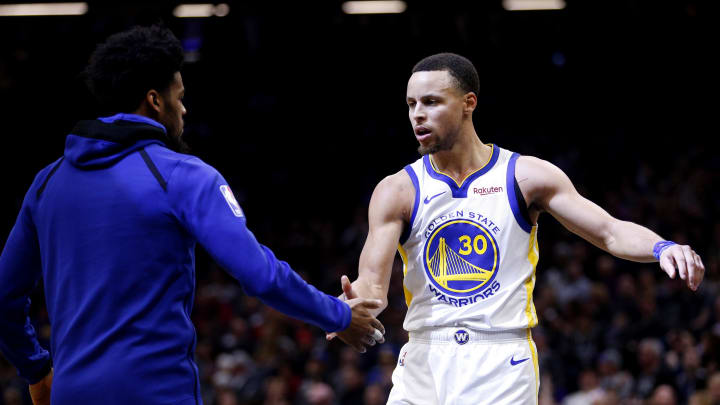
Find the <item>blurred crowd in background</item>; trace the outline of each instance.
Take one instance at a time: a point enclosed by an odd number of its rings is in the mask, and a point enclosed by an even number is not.
[[[566,172],[579,190],[616,217],[646,225],[664,238],[691,245],[705,261],[706,277],[697,293],[668,278],[655,263],[637,264],[613,258],[563,229],[549,214],[542,214],[539,223],[540,258],[534,294],[539,323],[532,333],[540,354],[540,404],[720,405],[720,169],[720,160],[713,142],[718,132],[716,90],[718,65],[713,57],[719,20],[708,0],[635,1],[571,0],[563,11],[512,13],[504,10],[500,1],[409,2],[405,14],[377,16],[343,15],[340,2],[288,2],[285,9],[269,2],[229,1],[229,15],[204,19],[175,19],[171,13],[176,2],[91,2],[88,16],[0,19],[0,109],[3,120],[3,197],[0,201],[0,240],[5,241],[34,174],[61,155],[65,137],[77,120],[100,117],[79,76],[95,44],[132,25],[164,20],[182,41],[189,57],[182,73],[186,90],[186,137],[195,154],[218,169],[230,183],[255,235],[313,284],[329,294],[339,295],[341,274],[356,278],[358,257],[367,233],[367,207],[374,184],[418,158],[404,99],[409,70],[421,58],[437,52],[454,51],[470,58],[480,71],[481,90],[474,122],[481,140],[551,161]],[[287,318],[250,297],[199,248],[197,259],[197,286],[193,319],[198,337],[196,356],[205,405],[384,405],[399,351],[408,338],[401,325],[406,311],[399,256],[393,271],[388,308],[379,317],[387,329],[386,342],[360,355],[337,341],[327,342],[322,330]],[[0,355],[0,405],[29,405],[26,387]],[[46,348],[50,330],[40,285],[30,312]]]

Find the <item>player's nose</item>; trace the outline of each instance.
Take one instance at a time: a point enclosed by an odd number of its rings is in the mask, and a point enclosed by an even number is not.
[[[426,116],[424,110],[420,104],[419,102],[412,110],[411,113],[411,118],[416,122],[423,122],[426,118]]]

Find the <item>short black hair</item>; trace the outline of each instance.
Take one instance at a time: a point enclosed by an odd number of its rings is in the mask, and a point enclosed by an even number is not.
[[[460,55],[452,53],[440,53],[426,57],[417,63],[412,69],[412,73],[424,71],[447,71],[456,81],[459,88],[465,92],[473,92],[478,95],[480,86],[478,73],[471,61]]]
[[[136,110],[149,90],[154,89],[161,92],[169,88],[176,72],[180,71],[184,58],[183,48],[180,42],[169,29],[160,24],[146,27],[136,26],[128,30],[111,35],[105,42],[97,46],[84,73],[86,84],[104,110],[112,112],[130,112]]]

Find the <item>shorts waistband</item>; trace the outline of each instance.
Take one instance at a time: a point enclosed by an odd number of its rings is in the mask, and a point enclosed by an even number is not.
[[[463,327],[440,327],[438,328],[430,328],[422,330],[409,332],[409,339],[411,342],[436,343],[455,343],[459,344],[472,343],[492,342],[513,341],[521,340],[527,342],[529,335],[529,329],[523,329],[500,331],[487,331],[475,330]]]

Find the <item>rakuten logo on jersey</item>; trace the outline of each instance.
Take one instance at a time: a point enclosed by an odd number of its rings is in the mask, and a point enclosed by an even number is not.
[[[487,195],[497,193],[505,191],[504,190],[502,186],[498,187],[493,186],[491,187],[484,187],[476,188],[478,187],[473,188],[473,193],[479,195]]]

